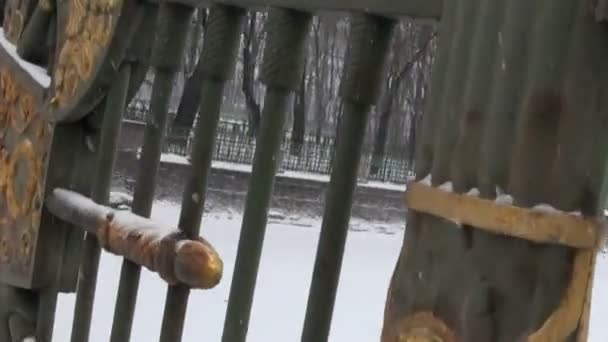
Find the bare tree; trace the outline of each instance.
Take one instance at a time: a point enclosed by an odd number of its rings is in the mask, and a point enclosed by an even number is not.
[[[394,44],[392,55],[392,70],[390,70],[384,86],[385,90],[382,101],[378,107],[378,123],[373,143],[374,145],[370,174],[377,174],[381,168],[384,159],[391,116],[395,111],[395,103],[398,99],[399,94],[401,87],[403,81],[415,67],[418,61],[427,54],[431,41],[435,38],[436,33],[428,28],[420,28],[415,35],[420,36],[418,47],[407,61],[396,70],[395,66],[400,64],[400,60],[404,53],[404,50],[410,49],[410,45],[406,38]],[[410,119],[409,124],[410,128],[415,125]]]
[[[254,81],[255,77],[256,64],[259,48],[259,40],[257,39],[256,30],[258,13],[254,11],[250,11],[247,16],[247,24],[243,31],[243,43],[242,47],[243,57],[242,80],[242,90],[245,97],[245,103],[248,116],[249,126],[249,135],[254,137],[259,126],[261,115],[261,107],[256,97]]]
[[[301,153],[302,145],[304,141],[306,127],[306,81],[307,77],[305,68],[301,78],[300,85],[298,90],[293,98],[293,117],[291,141],[291,145],[290,154],[299,156]],[[306,65],[306,60],[303,64]]]
[[[198,46],[202,46],[201,42],[203,38],[203,34],[207,19],[208,11],[202,9],[197,12],[197,20],[191,35],[189,53],[186,53],[191,63],[184,63],[184,67],[186,75],[190,74],[185,83],[183,92],[174,122],[174,128],[191,128],[199,109],[200,96],[202,89],[203,69],[202,60],[200,57],[201,50]],[[194,70],[189,73],[188,65],[195,65]],[[196,60],[192,57],[197,56]]]

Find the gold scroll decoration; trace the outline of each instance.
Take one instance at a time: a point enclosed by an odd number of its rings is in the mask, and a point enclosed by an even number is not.
[[[53,110],[62,109],[79,100],[79,94],[94,77],[95,71],[98,66],[105,57],[105,52],[109,45],[115,25],[118,19],[120,8],[123,0],[68,0],[65,5],[63,40],[58,43],[59,49],[58,58],[53,73],[53,96],[50,101]]]
[[[5,37],[15,46],[21,37],[24,27],[28,9],[33,1],[38,1],[36,0],[9,0],[5,2],[4,13],[3,28],[5,33]]]
[[[16,286],[29,287],[36,244],[41,215],[44,179],[44,170],[52,136],[52,127],[39,113],[41,98],[33,94],[23,81],[7,66],[0,69],[0,276]]]
[[[527,342],[545,342],[564,341],[580,326],[576,342],[585,342],[587,335],[593,273],[601,224],[599,220],[556,211],[542,211],[510,205],[499,204],[493,201],[446,191],[419,183],[413,182],[408,185],[405,198],[406,205],[409,209],[433,215],[458,224],[463,224],[497,234],[505,235],[538,243],[559,244],[576,249],[570,281],[558,306],[538,330],[528,336]]]
[[[6,183],[6,198],[9,211],[13,219],[17,219],[30,213],[35,195],[40,193],[39,182],[42,176],[42,171],[41,162],[35,152],[32,143],[28,138],[24,138],[14,149],[11,154],[9,162],[7,166]]]

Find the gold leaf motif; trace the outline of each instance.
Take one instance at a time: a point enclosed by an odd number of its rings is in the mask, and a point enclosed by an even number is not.
[[[8,153],[5,148],[1,147],[0,148],[0,193],[3,191],[6,186],[7,181],[8,165],[9,165],[8,160],[9,156]]]
[[[117,10],[122,4],[122,0],[69,0],[67,4],[69,14],[65,28],[66,38],[62,43],[54,72],[53,101],[53,107],[58,108],[64,107],[78,92],[84,84],[92,78],[96,65],[100,60],[111,39],[114,23],[118,16]]]
[[[49,151],[53,127],[39,115],[38,100],[13,74],[13,69],[0,68],[0,264],[8,268],[1,271],[13,273],[18,277],[28,277],[31,270],[40,223],[46,159]]]
[[[32,203],[37,192],[42,175],[41,162],[35,152],[31,141],[26,138],[21,141],[10,155],[9,163],[7,168],[8,172],[6,178],[7,185],[6,194],[6,198],[10,214],[14,220],[29,213],[32,207]],[[25,183],[17,183],[18,178],[19,166],[23,162],[27,162],[27,174]],[[17,187],[22,186],[21,197],[18,194]]]
[[[17,105],[13,107],[11,118],[13,128],[19,133],[23,133],[30,123],[35,114],[34,107],[34,101],[30,94],[24,94],[20,97],[19,97]]]

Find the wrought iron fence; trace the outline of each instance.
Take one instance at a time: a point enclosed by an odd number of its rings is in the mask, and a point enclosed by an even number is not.
[[[331,172],[304,322],[302,342],[328,341],[356,182],[369,168],[370,153],[363,146],[369,111],[378,102],[390,37],[399,15],[438,19],[442,10],[441,0],[377,1],[216,0],[211,4],[202,52],[203,77],[199,102],[202,123],[196,126],[191,145],[190,135],[183,132],[165,139],[170,99],[186,43],[188,27],[195,8],[209,2],[198,0],[144,2],[132,0],[84,7],[78,0],[57,1],[57,11],[41,1],[33,12],[7,1],[11,14],[4,18],[4,30],[16,46],[0,44],[0,66],[14,72],[15,79],[30,87],[31,95],[3,79],[2,101],[26,106],[43,103],[42,107],[14,110],[32,113],[42,111],[56,123],[47,174],[28,176],[48,183],[44,186],[33,185],[27,177],[8,177],[25,190],[47,191],[30,195],[33,217],[18,217],[23,235],[10,232],[23,244],[20,252],[36,251],[37,255],[4,269],[21,271],[27,285],[12,283],[15,273],[1,276],[0,297],[9,298],[8,305],[0,301],[0,341],[17,341],[34,335],[38,341],[51,341],[58,292],[76,292],[71,342],[88,342],[102,247],[124,257],[109,341],[126,342],[130,339],[142,265],[157,273],[169,284],[159,340],[163,342],[181,342],[190,289],[212,287],[221,277],[222,265],[211,245],[200,237],[207,185],[212,160],[249,161],[252,165],[223,331],[223,342],[245,342],[277,168]],[[305,42],[312,18],[318,10],[348,10],[351,29],[343,70],[340,93],[343,109],[339,141],[327,140],[321,143],[306,136],[302,148],[293,149],[283,128],[290,96],[298,89],[304,68]],[[225,83],[231,76],[236,60],[242,23],[248,8],[269,7],[264,49],[259,75],[266,88],[260,126],[255,142],[240,130],[226,132],[223,124],[218,126]],[[106,208],[124,108],[149,67],[155,71],[150,108],[139,108],[139,119],[147,121],[131,212],[123,215]],[[159,170],[159,161],[163,150],[192,155],[192,167],[183,192],[183,200],[177,228],[158,227],[150,220]],[[45,46],[50,32],[61,33],[71,31],[75,34],[56,34],[58,51],[47,51],[52,69],[46,90],[28,74],[32,69],[46,77],[44,68],[34,68],[23,61],[39,62],[41,58],[27,48]],[[378,177],[396,180],[397,161],[384,159]],[[30,241],[32,222],[40,221],[40,236]],[[70,230],[66,228],[85,227],[87,235]],[[29,162],[33,173],[44,162]],[[14,114],[10,127],[23,120]],[[107,32],[102,32],[99,23],[109,23]],[[15,321],[23,334],[15,335]],[[43,197],[49,213],[41,210]],[[44,124],[35,136],[44,136]],[[193,255],[198,253],[202,258],[193,261]]]
[[[279,171],[288,171],[330,176],[336,143],[334,136],[327,136],[305,135],[301,144],[294,143],[290,131],[285,131],[281,141]],[[244,121],[226,120],[220,120],[218,124],[213,160],[232,163],[252,165],[256,143],[254,137],[250,136],[248,123]],[[373,168],[373,146],[364,146],[359,169],[359,180],[385,182],[400,184],[405,184],[408,178],[414,175],[414,166],[399,148],[388,148],[382,159]],[[193,136],[190,129],[174,127],[167,136],[163,148],[163,153],[168,153],[190,158],[192,151],[192,142]],[[149,111],[149,105],[143,101],[134,101],[129,105],[125,114],[125,119],[144,122]]]

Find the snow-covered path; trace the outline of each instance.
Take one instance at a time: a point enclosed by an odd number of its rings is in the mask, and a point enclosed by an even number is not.
[[[247,341],[298,341],[301,332],[319,232],[318,227],[310,228],[269,223],[260,268],[249,333]],[[397,258],[403,233],[391,235],[356,231],[349,234],[339,293],[336,304],[331,341],[378,341],[381,327],[386,290]],[[240,217],[229,218],[209,216],[204,219],[202,233],[217,248],[225,263],[224,279],[221,284],[213,290],[191,292],[183,342],[205,341],[220,342],[240,227]],[[152,342],[158,340],[166,290],[166,286],[156,275],[143,271],[133,331],[132,342]],[[119,258],[103,253],[91,332],[91,342],[108,342],[121,263]],[[68,342],[73,314],[74,295],[61,295],[56,321],[54,342]],[[179,213],[179,206],[165,202],[156,202],[153,217],[169,224],[175,224]]]
[[[269,223],[259,275],[248,338],[249,342],[276,341],[295,342],[300,338],[319,230],[317,225],[313,228],[274,223]],[[372,231],[351,231],[348,238],[331,334],[331,342],[379,342],[386,291],[400,248],[403,233],[383,234]],[[205,218],[202,229],[204,235],[212,242],[224,259],[225,265],[224,281],[216,288],[209,291],[196,291],[191,294],[183,342],[205,341],[216,342],[220,341],[240,227],[240,217],[223,217],[211,215]],[[132,339],[133,342],[153,342],[158,340],[166,290],[166,286],[156,275],[143,271]],[[108,342],[121,263],[119,258],[104,253],[102,259],[90,342]],[[599,259],[595,288],[589,342],[608,342],[608,329],[602,322],[608,311],[608,258],[602,255]],[[61,295],[59,302],[55,328],[54,342],[68,342],[73,314],[74,295]],[[153,217],[169,224],[176,223],[180,206],[166,202],[156,202]]]

